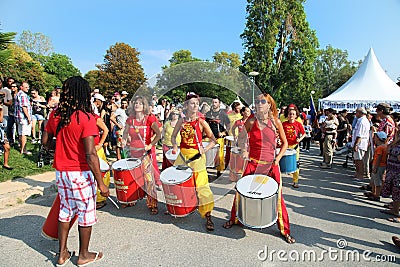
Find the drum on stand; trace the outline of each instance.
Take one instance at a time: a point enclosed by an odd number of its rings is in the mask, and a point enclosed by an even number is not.
[[[234,146],[234,137],[232,136],[226,136],[224,140],[225,146],[225,166],[228,166],[230,161],[231,151],[231,150]]]
[[[215,144],[215,146],[206,152],[206,167],[214,167],[219,166],[219,152],[220,146],[219,144]],[[209,142],[205,142],[205,140],[202,144],[204,148],[207,146],[208,146]]]
[[[122,159],[117,161],[112,164],[112,167],[114,175],[114,180],[116,191],[116,195],[119,202],[123,204],[132,204],[141,199],[146,195],[144,190],[145,186],[143,165],[141,160],[136,158],[128,158],[126,159]]]
[[[242,178],[236,183],[237,197],[237,217],[242,224],[251,228],[265,228],[271,226],[276,222],[277,218],[278,184],[273,178],[268,176],[259,174],[255,174],[253,175],[249,175]]]
[[[198,203],[194,178],[192,169],[190,167],[184,166],[179,165],[170,167],[161,172],[160,179],[162,183],[166,204],[167,209],[170,214],[175,217],[184,217],[188,215],[197,209]]]
[[[42,236],[48,239],[53,240],[58,240],[58,220],[60,209],[60,198],[58,194],[57,194],[47,217],[42,227]],[[70,223],[69,228],[70,230],[71,228],[79,216],[76,214],[74,218],[73,218]]]
[[[297,152],[295,149],[289,148],[285,151],[285,153],[284,155],[281,159],[279,163],[281,173],[284,173],[289,174],[294,173],[297,169],[297,159],[296,161]]]
[[[173,149],[169,149],[165,154],[166,157],[170,164],[173,165],[178,156],[180,152],[180,150],[179,148],[175,154],[171,153],[173,152]]]
[[[244,170],[245,165],[245,161],[242,156],[240,148],[236,147],[235,147],[231,149],[231,153],[229,165],[230,173],[230,180],[233,181],[237,181],[241,176]]]

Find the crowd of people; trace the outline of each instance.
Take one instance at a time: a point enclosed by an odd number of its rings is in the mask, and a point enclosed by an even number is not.
[[[141,158],[146,176],[146,203],[152,216],[158,213],[157,190],[162,191],[160,172],[173,165],[187,164],[193,171],[200,215],[206,220],[205,225],[206,231],[214,231],[214,225],[211,215],[214,206],[213,195],[208,182],[206,155],[210,150],[217,148],[215,163],[218,178],[227,167],[229,158],[225,150],[228,139],[230,147],[237,147],[246,163],[239,176],[262,173],[273,178],[278,183],[278,216],[277,223],[281,234],[288,243],[296,242],[290,231],[289,218],[283,197],[279,163],[288,149],[295,151],[295,170],[290,172],[293,177],[292,188],[299,188],[301,150],[309,154],[311,142],[319,142],[321,159],[320,169],[331,169],[335,155],[345,151],[352,156],[355,167],[354,179],[370,178],[370,183],[361,188],[368,191],[364,194],[369,200],[380,201],[380,197],[392,197],[393,201],[383,212],[395,216],[389,221],[400,222],[400,134],[398,118],[392,116],[390,105],[383,103],[377,105],[374,116],[361,106],[353,115],[344,110],[337,113],[332,109],[321,110],[314,118],[292,104],[278,108],[273,98],[267,94],[257,95],[253,108],[246,106],[237,100],[223,110],[220,98],[214,96],[210,105],[201,101],[200,95],[190,92],[183,103],[172,103],[166,98],[158,99],[155,94],[148,98],[142,95],[131,97],[125,90],[106,97],[96,88],[92,92],[83,78],[74,77],[67,80],[62,87],[56,87],[47,99],[35,88],[31,88],[27,82],[18,83],[10,77],[0,92],[1,145],[4,156],[3,169],[12,170],[9,161],[10,145],[18,146],[20,153],[29,155],[33,152],[26,150],[26,142],[38,143],[47,149],[54,148],[53,137],[62,136],[56,139],[54,163],[61,202],[65,204],[59,218],[61,230],[66,229],[66,224],[77,211],[64,208],[79,206],[70,197],[84,189],[71,186],[71,177],[87,180],[89,190],[81,201],[96,207],[80,210],[83,218],[78,222],[83,240],[81,251],[82,255],[81,262],[101,258],[102,254],[89,253],[87,248],[90,236],[90,227],[97,221],[93,211],[106,205],[109,181],[100,178],[99,166],[93,155],[106,161],[112,153],[117,161],[126,158]],[[59,264],[66,261],[71,255],[66,246],[68,231],[61,231]],[[237,200],[235,196],[230,218],[223,226],[226,230],[239,223],[237,216]],[[162,146],[163,162],[159,169],[155,150],[158,145]],[[174,163],[168,160],[165,154],[169,151],[179,155]],[[99,192],[95,198],[96,184]],[[134,202],[122,206],[134,206]],[[78,175],[75,171],[85,171]]]

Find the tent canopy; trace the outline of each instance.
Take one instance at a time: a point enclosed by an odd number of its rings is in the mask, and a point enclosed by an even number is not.
[[[329,96],[318,101],[321,108],[332,108],[336,110],[348,109],[351,113],[358,107],[362,106],[371,110],[371,111],[375,111],[375,106],[380,103],[383,102],[390,104],[395,111],[400,111],[400,87],[389,78],[379,63],[372,48],[371,47],[362,64],[353,76],[344,84]]]

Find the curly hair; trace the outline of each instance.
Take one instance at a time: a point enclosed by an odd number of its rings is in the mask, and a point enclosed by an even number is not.
[[[72,114],[77,111],[81,111],[85,113],[90,119],[90,114],[93,114],[93,111],[90,99],[91,99],[91,89],[89,83],[83,78],[79,76],[69,77],[63,84],[60,98],[58,107],[55,111],[55,116],[60,116],[60,121],[57,127],[56,134],[64,127],[69,125],[71,121]],[[78,113],[74,113],[77,119],[79,125],[79,118]]]

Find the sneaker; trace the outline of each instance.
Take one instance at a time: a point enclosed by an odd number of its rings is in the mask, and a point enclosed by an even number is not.
[[[304,151],[304,149],[302,148],[300,148],[300,151]]]
[[[36,144],[38,141],[39,140],[33,139],[31,141],[32,144]]]

